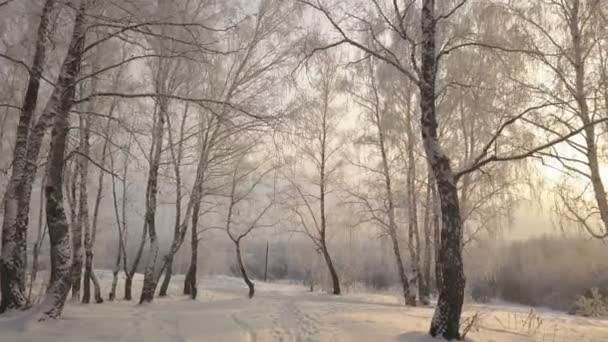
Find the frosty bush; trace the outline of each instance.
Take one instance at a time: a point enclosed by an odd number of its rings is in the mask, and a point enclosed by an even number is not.
[[[608,317],[608,297],[602,294],[599,288],[596,287],[591,289],[588,294],[579,296],[575,303],[575,306],[573,312],[574,314],[583,316],[588,317]]]

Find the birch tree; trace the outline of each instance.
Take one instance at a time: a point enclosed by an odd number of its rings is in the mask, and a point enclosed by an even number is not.
[[[300,231],[309,237],[325,261],[331,280],[334,295],[339,295],[341,291],[339,277],[330,252],[328,242],[330,231],[329,210],[331,194],[336,191],[335,186],[341,164],[338,153],[341,146],[341,138],[339,128],[344,108],[339,106],[338,97],[341,93],[343,78],[340,72],[338,63],[333,55],[325,53],[317,55],[310,72],[305,75],[308,79],[308,86],[313,89],[312,93],[302,98],[301,110],[296,126],[294,151],[304,164],[306,168],[310,168],[310,173],[299,173],[292,177],[287,177],[294,189],[293,204],[293,210],[299,223]]]
[[[253,298],[255,291],[255,285],[250,278],[245,265],[242,250],[242,244],[245,238],[256,229],[273,226],[273,223],[265,223],[266,217],[274,204],[274,194],[266,195],[269,198],[265,201],[260,201],[258,197],[262,196],[259,192],[264,183],[264,178],[274,169],[273,165],[265,170],[262,168],[266,167],[265,163],[260,163],[252,165],[248,157],[248,153],[243,153],[235,162],[231,176],[229,192],[225,232],[234,244],[235,248],[236,259],[241,275],[249,290],[248,294],[249,298]],[[264,205],[255,205],[260,202]]]
[[[363,111],[362,120],[366,126],[371,126],[370,131],[357,138],[356,144],[363,146],[370,146],[380,158],[379,167],[369,166],[370,162],[366,163],[357,162],[353,163],[364,172],[368,172],[374,175],[379,175],[382,179],[384,192],[381,198],[386,200],[375,201],[373,195],[349,191],[350,195],[364,208],[364,220],[374,222],[386,230],[393,246],[393,252],[405,303],[412,306],[416,306],[416,294],[410,290],[410,280],[407,276],[401,252],[397,212],[398,206],[395,196],[396,179],[395,174],[396,164],[402,160],[399,155],[391,151],[391,138],[388,131],[390,123],[396,118],[391,113],[386,99],[383,95],[377,82],[374,64],[371,60],[366,63],[366,67],[359,71],[361,81],[354,84],[353,96]],[[410,261],[414,265],[415,261],[413,257]],[[365,152],[360,150],[360,154]],[[410,253],[412,247],[410,243]]]
[[[563,145],[545,151],[535,152],[537,156],[547,158],[569,178],[580,177],[584,180],[580,186],[574,184],[570,179],[557,189],[558,202],[561,208],[559,212],[565,221],[575,223],[594,237],[602,239],[608,237],[608,200],[606,194],[605,178],[602,174],[602,150],[606,143],[606,126],[593,124],[607,119],[605,59],[607,55],[605,17],[601,15],[608,12],[605,2],[589,0],[570,0],[561,2],[542,4],[528,4],[520,1],[509,5],[507,10],[515,16],[526,31],[526,40],[522,46],[509,46],[514,53],[524,54],[548,75],[552,82],[552,87],[529,80],[524,83],[532,92],[558,105],[557,110],[530,118],[529,122],[546,134],[549,139],[566,138]]]
[[[2,254],[0,266],[0,277],[2,298],[0,305],[0,312],[10,309],[23,307],[26,302],[24,294],[25,277],[27,229],[29,218],[29,206],[31,190],[28,180],[37,163],[40,141],[40,128],[37,124],[32,131],[31,127],[34,120],[34,113],[38,100],[38,96],[43,69],[46,57],[46,42],[50,34],[49,29],[51,17],[55,4],[55,0],[47,0],[44,4],[38,28],[33,59],[20,115],[13,155],[13,165],[8,186],[3,198],[3,204],[4,210],[2,232]],[[39,118],[38,123],[42,122],[46,117]]]
[[[51,277],[45,299],[41,306],[43,315],[40,319],[56,319],[61,315],[70,285],[70,273],[71,265],[70,252],[69,229],[66,219],[63,201],[63,174],[65,150],[69,127],[68,122],[69,112],[74,102],[75,90],[75,80],[79,74],[85,41],[86,19],[86,1],[81,1],[74,20],[74,26],[70,44],[55,91],[59,93],[56,103],[56,107],[52,108],[55,112],[51,141],[48,160],[47,177],[45,185],[47,219],[51,250]]]

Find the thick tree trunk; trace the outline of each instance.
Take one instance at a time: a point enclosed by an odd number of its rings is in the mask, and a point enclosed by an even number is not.
[[[124,293],[124,299],[130,301],[132,298],[132,279],[133,281],[132,275],[126,275]]]
[[[248,297],[252,299],[255,293],[255,285],[250,279],[248,275],[244,264],[242,258],[240,246],[240,245],[239,241],[235,242],[236,250],[237,261],[239,266],[240,271],[244,281],[248,287],[249,290]]]
[[[155,269],[158,257],[159,251],[159,245],[156,234],[154,231],[154,227],[149,227],[150,246],[149,248],[148,261],[144,271],[144,280],[141,294],[139,304],[148,303],[153,302],[153,299],[157,281]],[[148,218],[148,224],[150,224],[151,219]],[[148,215],[154,215],[153,213]]]
[[[36,135],[30,134],[31,123],[38,100],[39,87],[46,55],[46,39],[50,34],[48,30],[51,13],[55,4],[55,0],[46,0],[43,8],[38,30],[34,56],[30,70],[30,74],[17,129],[16,140],[14,148],[11,176],[3,200],[4,207],[2,233],[2,252],[0,260],[0,290],[1,295],[0,312],[4,312],[6,309],[23,308],[26,304],[26,299],[24,295],[25,282],[27,231],[29,216],[29,203],[32,184],[28,185],[27,168],[31,139],[37,139]],[[37,165],[39,151],[38,147],[33,163]],[[33,148],[42,143],[34,141]],[[42,134],[46,129],[46,121]]]
[[[68,225],[63,207],[63,197],[60,182],[60,175],[53,180],[50,180],[46,187],[47,209],[47,220],[49,228],[49,232],[51,251],[51,275],[50,282],[45,299],[42,305],[44,316],[40,319],[51,318],[58,318],[61,314],[71,285],[70,281],[71,263],[69,233]],[[62,134],[67,135],[67,119],[64,124],[59,124],[55,126],[62,129],[66,132]],[[53,132],[56,141],[61,138],[61,133]],[[52,167],[54,173],[62,166]],[[63,160],[63,154],[57,153]],[[58,165],[64,161],[60,161],[55,161]],[[61,146],[58,142],[53,146]],[[59,187],[55,186],[59,181]]]
[[[194,224],[196,223],[198,215],[198,210],[195,209],[196,215],[193,214],[193,224],[191,232],[191,258],[189,267],[188,271],[186,275],[184,286],[184,295],[190,295],[193,300],[197,298],[197,272],[198,250],[198,246],[199,242],[198,239],[196,226]]]
[[[462,257],[462,223],[456,182],[449,158],[439,143],[437,130],[438,126],[435,105],[435,84],[437,68],[436,50],[435,45],[436,19],[434,15],[435,0],[424,0],[422,5],[421,24],[422,41],[421,46],[421,78],[419,82],[420,93],[421,123],[422,137],[427,157],[436,180],[442,215],[441,244],[439,259],[443,281],[439,289],[439,296],[431,324],[430,331],[431,336],[441,336],[447,340],[460,339],[459,327],[464,297],[465,280]]]
[[[167,293],[168,289],[171,279],[172,275],[173,257],[170,257],[165,268],[165,273],[163,281],[159,292],[159,296],[162,297],[167,296]]]
[[[93,257],[92,253],[87,251],[85,254],[85,269],[83,279],[83,289],[82,304],[86,304],[90,303],[90,287],[91,283],[92,261],[92,257]]]
[[[64,209],[62,184],[66,143],[69,129],[68,120],[69,112],[73,104],[75,92],[75,80],[79,73],[85,40],[86,23],[85,18],[85,1],[82,1],[76,17],[70,46],[62,68],[57,86],[61,94],[60,100],[56,112],[52,133],[48,160],[47,177],[45,188],[47,203],[46,208],[51,250],[51,277],[45,300],[42,305],[43,316],[39,319],[57,318],[61,315],[70,287],[70,273],[71,267],[69,229]]]

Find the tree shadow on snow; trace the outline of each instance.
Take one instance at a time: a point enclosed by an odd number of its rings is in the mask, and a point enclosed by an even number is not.
[[[408,332],[397,336],[395,341],[402,342],[431,342],[446,341],[440,338],[435,338],[431,337],[428,333],[418,332]],[[467,337],[463,342],[475,342]]]

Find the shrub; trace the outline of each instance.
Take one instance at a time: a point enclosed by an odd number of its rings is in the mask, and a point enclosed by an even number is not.
[[[592,288],[584,295],[579,296],[579,297],[574,304],[574,308],[571,312],[577,315],[588,317],[608,317],[608,296],[606,296],[608,289],[604,289],[604,291],[600,291],[600,289],[596,287]]]

